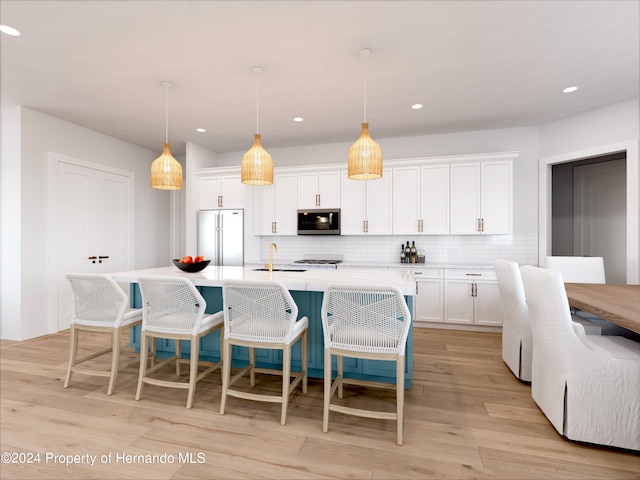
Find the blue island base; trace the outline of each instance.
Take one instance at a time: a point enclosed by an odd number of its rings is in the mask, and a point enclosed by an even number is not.
[[[300,317],[307,316],[309,320],[308,340],[309,344],[308,373],[310,378],[324,378],[324,343],[321,318],[322,292],[292,290],[291,293],[298,307]],[[391,383],[395,383],[396,373],[395,362],[349,358],[344,358],[344,377]],[[207,361],[220,361],[220,331],[215,331],[201,339],[200,358]],[[276,369],[282,369],[282,350],[256,349],[256,363],[258,367]],[[207,302],[207,313],[214,313],[222,310],[222,289],[218,287],[197,287]],[[412,332],[410,331],[406,346],[405,389],[410,388],[412,376]],[[234,346],[232,352],[232,367],[239,368],[246,366],[249,361],[248,348]],[[175,351],[174,340],[157,340],[157,357],[167,358],[173,355]],[[292,349],[292,370],[299,371],[301,367],[301,346],[299,341]],[[142,305],[138,284],[131,284],[131,305],[139,309]],[[140,325],[131,329],[131,343],[139,353],[140,341]],[[182,346],[183,357],[188,358],[190,350],[189,341],[183,341]],[[412,311],[412,297],[406,297],[408,306]],[[335,356],[332,362],[333,372],[337,371]]]

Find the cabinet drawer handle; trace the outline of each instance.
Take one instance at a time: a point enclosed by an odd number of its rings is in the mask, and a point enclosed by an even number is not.
[[[481,221],[481,230],[483,233],[484,229],[484,218],[482,218]]]
[[[467,273],[464,275],[469,276],[482,276],[482,274],[480,273]]]

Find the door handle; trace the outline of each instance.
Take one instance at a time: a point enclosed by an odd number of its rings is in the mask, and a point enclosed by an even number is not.
[[[87,258],[92,261],[93,264],[97,263],[96,262],[97,257],[95,256],[91,256]]]
[[[110,257],[108,256],[98,256],[99,262],[97,263],[102,263],[102,259],[107,259]]]

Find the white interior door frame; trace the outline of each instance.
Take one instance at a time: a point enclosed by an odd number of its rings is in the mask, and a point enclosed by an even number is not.
[[[124,176],[129,178],[129,206],[130,210],[129,221],[129,232],[130,238],[128,256],[129,264],[126,269],[132,269],[135,264],[135,172],[121,169],[107,165],[79,159],[49,151],[48,166],[48,181],[49,197],[47,216],[47,234],[46,271],[45,278],[47,283],[48,325],[48,333],[54,333],[58,331],[58,296],[57,292],[58,284],[58,252],[60,247],[58,243],[58,179],[60,164],[64,163]]]
[[[634,284],[640,283],[640,163],[639,159],[640,149],[640,138],[628,141],[614,143],[542,158],[539,162],[539,206],[538,210],[539,220],[538,263],[551,252],[552,214],[551,210],[552,186],[552,165],[564,163],[626,151],[627,213],[626,265],[627,283]]]

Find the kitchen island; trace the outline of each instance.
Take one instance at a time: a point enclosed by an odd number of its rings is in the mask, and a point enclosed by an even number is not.
[[[187,273],[179,270],[175,266],[115,273],[110,274],[118,283],[130,283],[131,305],[140,308],[142,304],[137,282],[140,277],[164,277],[168,276],[189,278],[200,291],[207,302],[207,313],[214,313],[222,309],[222,282],[226,279],[240,279],[254,281],[272,280],[282,282],[291,293],[298,306],[300,316],[307,316],[309,320],[309,350],[308,371],[311,378],[323,378],[324,346],[321,317],[321,308],[324,289],[329,283],[385,286],[392,285],[398,287],[405,297],[410,311],[413,311],[413,298],[416,293],[416,282],[412,271],[393,269],[307,269],[291,266],[269,272],[257,266],[231,267],[210,266],[197,273]],[[356,359],[345,359],[344,370],[346,376],[368,380],[395,382],[395,366],[394,362]],[[219,344],[219,332],[214,332],[201,340],[201,357],[206,360],[216,360],[220,358]],[[256,349],[256,364],[266,368],[280,368],[282,351]],[[410,331],[406,350],[405,387],[409,388],[412,376],[412,335]],[[232,367],[242,367],[248,363],[248,349],[234,346]],[[172,340],[164,340],[157,344],[158,356],[171,356],[175,348]],[[292,368],[296,369],[300,367],[301,355],[300,346],[296,345],[292,352]],[[131,330],[131,343],[139,350],[140,326]],[[189,352],[188,342],[184,342],[182,352]]]

